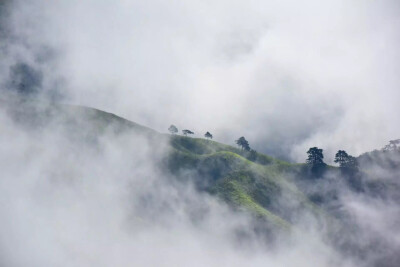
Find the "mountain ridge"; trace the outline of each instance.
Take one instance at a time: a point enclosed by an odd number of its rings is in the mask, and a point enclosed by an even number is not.
[[[333,180],[334,186],[326,186],[325,183],[332,183],[332,179],[321,179],[326,173],[337,176],[343,175],[340,168],[327,165],[321,170],[315,173],[309,164],[287,162],[254,151],[250,158],[249,152],[235,147],[207,139],[160,133],[150,128],[120,117],[112,113],[93,108],[73,105],[49,103],[45,104],[29,101],[8,102],[3,100],[1,105],[19,125],[32,127],[39,130],[47,125],[61,125],[60,131],[68,132],[71,138],[93,144],[104,134],[123,135],[138,134],[148,139],[153,143],[156,151],[159,145],[166,144],[168,153],[161,158],[160,167],[172,176],[181,181],[193,183],[198,189],[218,198],[237,211],[249,213],[263,221],[273,228],[284,230],[290,229],[293,222],[299,219],[299,214],[308,214],[326,221],[332,221],[332,215],[336,216],[336,209],[332,210],[338,196],[338,187],[342,186],[342,182]],[[351,177],[350,184],[358,186],[358,181]],[[382,182],[369,187],[382,188]]]
[[[298,197],[299,202],[307,206],[313,205],[292,183],[284,178],[282,174],[285,170],[297,166],[257,152],[257,159],[252,161],[248,159],[248,152],[212,140],[160,133],[154,130],[123,118],[111,113],[92,108],[72,105],[50,103],[46,105],[29,102],[8,104],[8,110],[11,117],[21,125],[33,125],[34,128],[41,127],[55,122],[68,128],[63,130],[73,133],[76,139],[82,138],[93,141],[103,134],[110,131],[114,134],[127,134],[131,131],[145,136],[156,142],[167,141],[169,145],[169,153],[162,161],[165,168],[174,176],[182,180],[191,180],[198,188],[218,197],[235,209],[249,212],[281,228],[289,228],[289,217],[282,212],[282,208],[274,204],[274,198],[278,198],[285,194]]]

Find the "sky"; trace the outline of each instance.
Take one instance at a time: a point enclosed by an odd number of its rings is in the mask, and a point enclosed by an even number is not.
[[[400,126],[397,122],[399,91],[400,2],[393,0],[260,1],[174,1],[16,0],[0,2],[0,27],[0,103],[11,94],[24,94],[52,101],[92,107],[111,112],[164,133],[172,123],[180,129],[191,129],[198,138],[210,130],[215,140],[233,145],[237,137],[244,136],[256,150],[296,162],[304,162],[307,149],[312,146],[323,147],[328,163],[339,148],[355,155],[382,147],[390,140],[398,137]],[[326,241],[326,229],[306,215],[298,220],[298,231],[280,241],[272,251],[250,230],[248,243],[236,242],[234,233],[239,229],[251,229],[253,222],[246,216],[232,212],[226,205],[186,184],[174,183],[159,167],[159,159],[169,152],[166,143],[154,144],[142,136],[114,135],[111,130],[98,138],[98,147],[87,141],[85,127],[91,122],[79,116],[74,116],[83,131],[70,131],[62,115],[43,124],[32,122],[25,127],[12,117],[5,107],[0,104],[0,204],[0,254],[0,262],[6,266],[240,266],[313,266],[363,266],[386,254],[373,247],[361,263],[340,253]],[[342,191],[343,207],[360,229],[359,241],[361,245],[377,240],[390,245],[396,253],[400,247],[399,210],[397,203]]]
[[[3,45],[7,53],[1,67],[6,81],[11,66],[22,62],[41,72],[45,89],[65,98],[61,101],[103,109],[165,133],[170,124],[174,124],[180,129],[190,129],[199,137],[209,130],[217,141],[232,144],[239,136],[245,136],[254,149],[296,162],[303,162],[308,148],[314,145],[323,148],[329,163],[337,150],[344,149],[354,155],[382,147],[390,140],[398,138],[399,124],[395,123],[398,112],[399,85],[400,5],[397,1],[288,1],[145,1],[26,1],[12,1],[13,8],[9,12],[7,41]]]

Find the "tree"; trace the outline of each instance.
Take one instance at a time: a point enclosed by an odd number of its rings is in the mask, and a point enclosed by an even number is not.
[[[204,136],[206,137],[204,138],[211,139],[213,138],[213,135],[207,131]]]
[[[189,130],[185,129],[186,130],[182,130],[183,135],[187,136],[189,134],[193,134],[195,133]]]
[[[319,149],[318,147],[312,147],[307,151],[308,157],[306,161],[309,164],[313,165],[324,164],[323,159],[324,158],[323,153],[323,149]]]
[[[240,137],[239,139],[235,141],[238,146],[241,147],[242,150],[250,151],[250,147],[248,142],[244,137]]]
[[[168,131],[172,134],[176,134],[178,132],[178,128],[174,125],[171,125],[168,129]]]
[[[358,165],[357,159],[354,157],[348,154],[347,153],[347,152],[343,150],[340,150],[336,153],[334,162],[339,164],[341,168],[346,168],[357,169]]]
[[[383,149],[383,150],[388,151],[394,151],[400,148],[400,139],[396,139],[398,140],[390,140],[388,145],[386,145]]]
[[[354,157],[349,155],[349,157],[344,167],[354,169],[356,169],[357,171],[358,167],[358,163],[357,158]]]
[[[340,167],[344,167],[348,161],[349,160],[349,156],[346,151],[342,150],[340,150],[336,153],[335,157],[334,162],[339,164]]]

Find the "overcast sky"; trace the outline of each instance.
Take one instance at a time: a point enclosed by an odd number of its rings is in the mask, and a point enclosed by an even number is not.
[[[399,111],[400,83],[400,4],[399,0],[251,1],[204,1],[52,0],[10,0],[6,9],[0,0],[0,100],[13,91],[30,95],[38,94],[54,101],[89,106],[108,111],[163,132],[173,123],[180,129],[191,129],[199,137],[209,130],[217,141],[232,144],[239,136],[245,136],[256,150],[303,163],[310,146],[323,147],[328,162],[339,148],[354,155],[384,146],[388,140],[400,137]],[[348,238],[356,236],[365,253],[360,262],[341,254],[327,242],[325,225],[318,224],[310,214],[299,214],[290,236],[283,235],[272,250],[264,246],[250,218],[234,212],[214,197],[195,190],[192,185],[175,182],[161,168],[160,159],[168,153],[168,144],[131,133],[115,135],[111,127],[96,139],[89,134],[96,125],[81,112],[60,114],[52,119],[22,123],[25,110],[13,117],[4,104],[0,106],[0,261],[5,266],[293,266],[365,266],[376,257],[385,257],[387,252],[397,255],[400,247],[399,206],[393,200],[352,193],[341,187],[342,177],[325,177],[339,182],[341,209],[355,221]],[[247,243],[237,239],[238,231],[249,235]],[[326,184],[313,180],[317,190]],[[36,102],[46,112],[44,102]]]
[[[180,130],[186,128],[201,136],[207,131],[213,133],[216,140],[231,144],[240,136],[245,136],[256,150],[303,163],[308,147],[318,146],[324,149],[328,162],[339,148],[355,155],[383,146],[389,140],[400,137],[399,111],[400,31],[400,5],[398,1],[347,0],[307,1],[129,1],[125,0],[113,1],[51,1],[37,0],[33,1],[13,1],[13,7],[9,12],[7,39],[2,45],[4,56],[0,67],[3,81],[9,76],[9,67],[19,62],[25,62],[42,73],[45,90],[56,91],[65,97],[62,101],[103,109],[165,133],[170,124],[175,124]]]

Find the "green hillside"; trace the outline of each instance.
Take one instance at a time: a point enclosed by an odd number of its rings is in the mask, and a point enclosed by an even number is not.
[[[288,228],[293,215],[291,211],[307,210],[314,213],[320,212],[295,185],[285,177],[288,173],[301,169],[299,165],[287,163],[257,152],[257,158],[254,162],[247,159],[249,153],[239,149],[216,142],[203,139],[180,136],[171,136],[172,151],[167,159],[169,169],[177,176],[190,170],[192,171],[191,176],[196,184],[201,188],[222,199],[236,209],[248,211],[261,218],[265,219],[269,222],[284,228]]]
[[[209,193],[223,201],[236,210],[249,213],[273,226],[277,226],[282,229],[289,229],[292,221],[298,213],[310,212],[315,215],[322,214],[321,210],[304,195],[289,176],[302,171],[304,166],[300,164],[291,164],[260,153],[252,154],[232,146],[205,139],[159,133],[151,129],[106,112],[91,108],[68,105],[52,105],[18,103],[18,105],[3,102],[3,107],[8,105],[11,116],[22,125],[30,125],[36,127],[42,127],[48,124],[62,125],[62,131],[66,131],[75,139],[84,139],[94,142],[105,133],[120,134],[139,134],[151,139],[152,143],[167,142],[169,148],[168,153],[162,160],[162,165],[173,176],[180,180],[193,182],[199,189]]]

